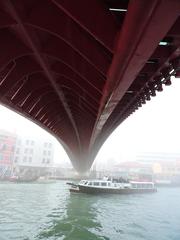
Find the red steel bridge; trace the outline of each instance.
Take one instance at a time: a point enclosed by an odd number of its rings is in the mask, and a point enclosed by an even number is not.
[[[48,131],[60,141],[68,154],[76,170],[83,172],[90,168],[97,153],[106,139],[118,125],[149,100],[156,95],[156,91],[162,91],[164,86],[171,84],[171,76],[180,77],[180,0],[0,0],[0,102],[4,105],[29,119]]]

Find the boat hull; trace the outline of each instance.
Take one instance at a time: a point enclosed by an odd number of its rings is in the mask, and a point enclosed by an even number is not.
[[[79,188],[71,188],[68,190],[72,193],[80,193],[80,192]]]
[[[156,188],[152,189],[134,189],[126,188],[122,189],[122,188],[117,189],[113,188],[101,188],[91,187],[83,186],[79,186],[79,192],[93,194],[107,193],[114,194],[128,194],[145,193],[150,193],[157,192],[157,189]]]

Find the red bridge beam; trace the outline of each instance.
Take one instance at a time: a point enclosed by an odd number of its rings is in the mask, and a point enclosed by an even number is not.
[[[42,57],[38,48],[34,42],[33,39],[32,35],[31,35],[21,19],[19,14],[14,3],[9,0],[5,1],[5,5],[7,9],[12,16],[16,21],[18,23],[18,27],[27,43],[30,49],[31,49],[35,56],[37,61],[40,65],[44,71],[48,79],[55,91],[67,114],[68,118],[69,119],[75,134],[77,140],[78,148],[79,152],[81,152],[81,146],[79,134],[77,128],[76,123],[73,117],[65,98],[62,92],[59,90],[57,85],[53,77],[51,72],[50,72],[48,64],[45,61]]]
[[[118,42],[112,63],[108,73],[107,80],[103,93],[103,97],[102,97],[96,124],[93,131],[90,148],[92,148],[96,138],[97,138],[107,120],[134,80],[147,61],[153,53],[160,41],[165,35],[179,16],[180,2],[179,0],[154,0],[150,1],[138,0],[131,0],[128,9]]]
[[[111,52],[113,52],[113,46],[114,40],[118,30],[118,27],[115,22],[114,19],[108,9],[107,10],[102,8],[102,4],[95,0],[86,1],[82,0],[78,0],[74,1],[70,0],[51,0],[72,19],[84,30],[87,32],[95,39],[106,48]],[[84,9],[84,11],[81,10]],[[107,33],[108,30],[108,35]]]

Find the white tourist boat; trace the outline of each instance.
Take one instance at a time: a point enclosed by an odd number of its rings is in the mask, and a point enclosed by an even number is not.
[[[112,179],[109,179],[105,180],[81,180],[78,184],[70,183],[68,184],[71,185],[70,192],[93,193],[91,194],[108,193],[122,194],[141,193],[147,193],[156,192],[157,190],[153,182],[128,181],[124,180]]]

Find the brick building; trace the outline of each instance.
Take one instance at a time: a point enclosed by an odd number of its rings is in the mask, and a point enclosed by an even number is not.
[[[3,130],[1,130],[0,133],[0,179],[4,179],[7,177],[11,175],[11,173],[13,166],[13,161],[16,138],[16,135]]]

